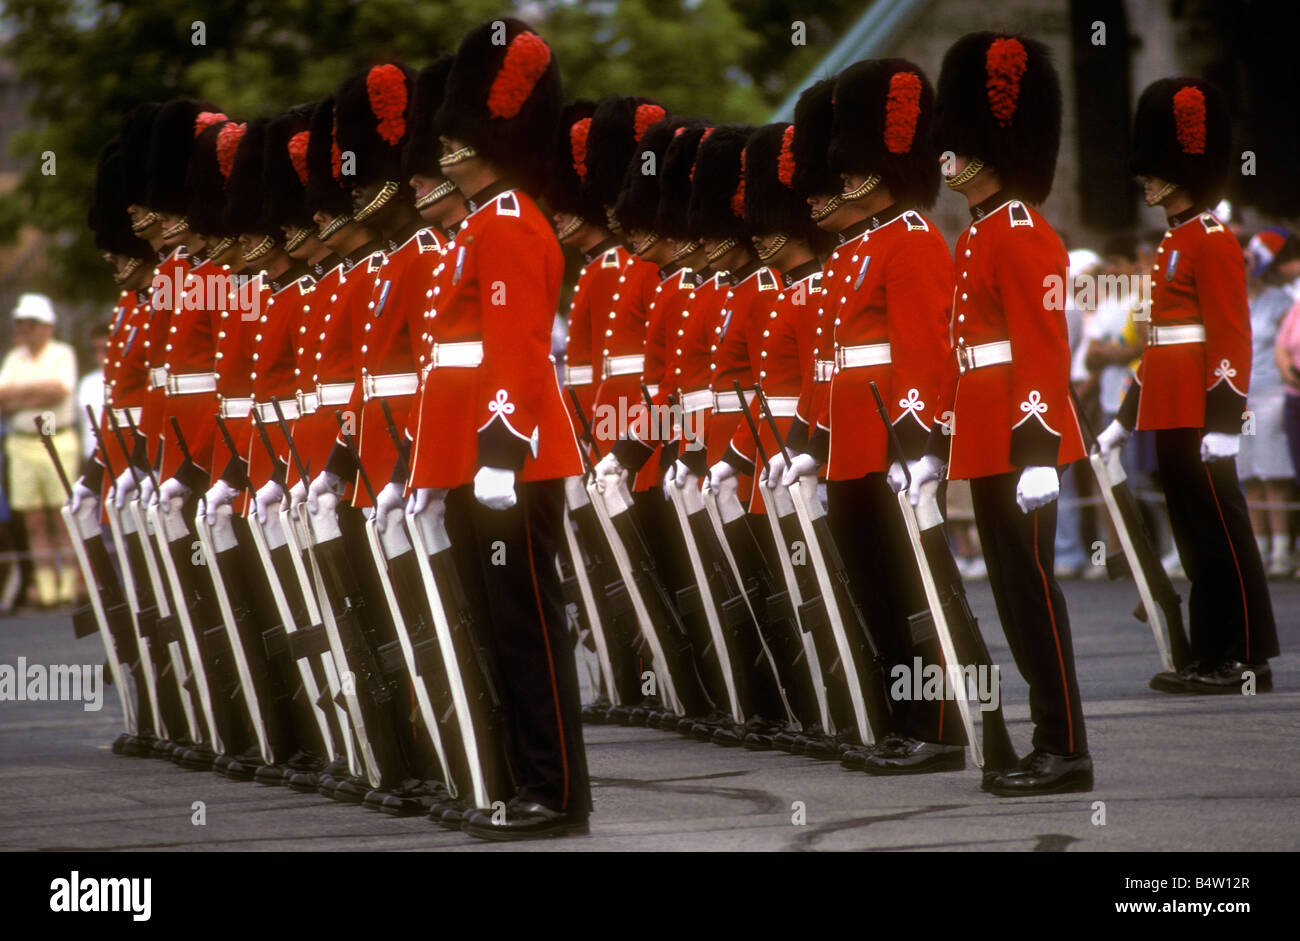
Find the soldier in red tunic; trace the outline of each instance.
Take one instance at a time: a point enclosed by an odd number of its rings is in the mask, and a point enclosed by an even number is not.
[[[554,137],[561,106],[560,73],[549,46],[521,21],[505,18],[472,29],[459,46],[435,125],[443,144],[442,170],[468,198],[471,212],[447,250],[448,278],[429,323],[434,347],[424,386],[420,425],[413,448],[412,486],[445,491],[449,532],[458,530],[451,517],[468,521],[477,567],[460,573],[486,601],[487,617],[483,639],[495,662],[510,733],[507,751],[518,790],[502,816],[485,807],[467,816],[465,832],[482,839],[517,839],[585,832],[591,807],[575,661],[570,648],[554,556],[563,515],[564,479],[580,472],[577,444],[549,355],[551,329],[558,304],[563,261],[553,230],[531,195],[540,191],[549,150],[537,145]],[[456,343],[457,363],[439,360],[439,347]]]
[[[1034,746],[1015,771],[985,777],[984,787],[1001,796],[1090,790],[1093,779],[1064,596],[1053,576],[1058,468],[1083,456],[1082,440],[1069,395],[1069,349],[1064,311],[1050,305],[1045,286],[1064,281],[1067,255],[1059,237],[1032,206],[1050,193],[1060,135],[1060,88],[1045,46],[1016,36],[980,32],[962,38],[946,53],[938,88],[934,137],[949,186],[967,198],[974,220],[956,244],[951,334],[956,353],[937,398],[928,456],[912,466],[916,489],[941,475],[942,455],[949,454],[948,477],[970,480],[976,520],[1002,625],[1018,667],[1028,682]]]
[[[1269,658],[1279,653],[1276,627],[1263,566],[1238,480],[1235,457],[1250,414],[1246,402],[1253,354],[1243,258],[1235,237],[1210,211],[1226,184],[1231,162],[1228,108],[1222,90],[1196,78],[1168,78],[1153,83],[1140,98],[1135,117],[1133,169],[1143,178],[1147,205],[1162,207],[1169,220],[1150,275],[1153,281],[1148,339],[1135,380],[1115,421],[1098,438],[1104,455],[1120,447],[1134,428],[1155,431],[1158,471],[1179,556],[1191,583],[1189,604],[1192,662],[1179,671],[1158,673],[1150,686],[1164,692],[1238,694],[1247,688],[1260,693],[1273,688]]]

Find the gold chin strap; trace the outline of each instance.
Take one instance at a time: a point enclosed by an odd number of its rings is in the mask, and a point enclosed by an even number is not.
[[[1159,205],[1175,191],[1178,189],[1178,184],[1169,182],[1164,185],[1154,196],[1145,200],[1146,204],[1153,207]]]
[[[452,194],[456,189],[456,185],[448,180],[440,184],[424,196],[419,198],[415,203],[415,209],[422,210],[428,208],[444,198]]]
[[[143,260],[136,258],[131,258],[121,270],[114,273],[114,283],[121,284],[130,279],[141,266]]]
[[[390,202],[392,198],[399,190],[399,184],[395,181],[386,181],[370,202],[353,214],[354,221],[363,221],[369,218]]]
[[[648,249],[658,242],[659,238],[658,234],[649,234],[645,240],[633,247],[632,252],[639,256],[644,254]]]
[[[227,237],[221,239],[208,250],[208,257],[214,261],[226,252],[235,244],[236,240],[234,237]]]
[[[309,227],[297,227],[287,239],[284,247],[286,252],[292,252],[299,248],[307,239],[311,234]]]
[[[715,263],[729,252],[736,247],[736,239],[728,238],[718,245],[707,257],[707,261],[711,264]]]
[[[319,230],[319,237],[322,241],[326,241],[334,235],[346,225],[353,221],[352,216],[347,213],[343,213],[334,217],[329,224]]]
[[[148,228],[157,222],[159,217],[156,212],[150,211],[147,214],[135,222],[131,224],[131,231],[137,234]]]
[[[275,247],[275,240],[270,236],[265,236],[264,239],[250,249],[243,251],[243,257],[246,262],[255,262],[266,256]]]
[[[983,161],[978,158],[974,158],[968,163],[967,167],[955,176],[945,180],[946,185],[951,188],[959,187],[966,184],[978,174],[984,167]]]
[[[442,156],[439,161],[440,167],[445,168],[456,165],[477,156],[477,150],[471,145],[467,145],[449,154]]]
[[[674,253],[672,257],[672,262],[678,262],[699,250],[701,243],[698,241],[692,241],[679,247]]]
[[[556,233],[557,240],[562,240],[571,236],[579,230],[585,222],[580,216],[575,216],[570,223]]]
[[[790,237],[785,233],[780,233],[766,249],[759,249],[756,245],[756,251],[760,260],[765,262],[774,257],[787,243]]]
[[[872,174],[865,178],[862,184],[849,193],[841,194],[842,201],[855,201],[864,197],[878,186],[881,181],[880,175],[876,174]]]
[[[171,226],[163,230],[162,235],[163,238],[171,238],[182,234],[188,231],[190,227],[187,218],[181,217]]]
[[[818,222],[826,218],[843,205],[843,199],[840,194],[836,194],[830,199],[822,209],[811,213],[811,218],[814,222]]]

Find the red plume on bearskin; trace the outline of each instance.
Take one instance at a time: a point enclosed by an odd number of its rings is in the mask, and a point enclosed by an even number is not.
[[[400,68],[390,63],[372,68],[366,76],[366,87],[371,109],[377,120],[376,130],[380,137],[391,146],[397,145],[406,134],[405,114],[409,99],[406,76]]]
[[[665,109],[660,105],[653,103],[641,103],[636,109],[634,123],[634,133],[635,139],[639,144],[647,128],[661,120],[667,115]]]
[[[218,134],[216,149],[218,165],[223,178],[228,183],[234,163],[236,151],[247,128],[247,123],[230,122],[223,125]]]
[[[792,148],[795,128],[793,124],[789,124],[783,129],[781,145],[778,157],[777,172],[779,182],[788,188],[793,188],[793,182],[796,166]]]
[[[836,81],[832,114],[832,131],[826,159],[833,172],[866,177],[877,173],[896,203],[911,206],[930,206],[937,195],[939,184],[938,155],[933,145],[931,131],[934,109],[934,94],[920,67],[905,59],[881,59],[861,61],[847,68]]]
[[[733,213],[739,218],[744,219],[745,191],[745,153],[742,149],[740,156],[739,174],[736,188],[731,197],[730,204]]]
[[[508,46],[504,60],[490,88],[486,104],[492,117],[509,119],[517,116],[551,61],[551,49],[537,33],[523,32],[514,37]]]
[[[587,174],[583,181],[583,187],[588,197],[604,206],[613,206],[618,200],[622,191],[625,171],[637,153],[637,146],[645,130],[637,128],[637,118],[641,108],[648,105],[658,108],[658,104],[648,99],[631,96],[612,95],[599,100],[588,131],[586,149]]]
[[[587,140],[591,125],[591,118],[587,117],[575,122],[569,129],[571,163],[580,180],[585,180],[587,173],[586,159],[587,151]]]
[[[996,38],[989,46],[986,52],[986,86],[990,109],[1000,126],[1005,127],[1011,123],[1015,114],[1019,98],[1021,81],[1026,69],[1028,58],[1025,48],[1017,38]]]
[[[606,223],[603,205],[585,195],[583,181],[588,174],[587,159],[589,134],[596,103],[589,99],[579,99],[564,105],[553,144],[552,170],[543,194],[553,211],[579,216],[593,225],[604,227]]]
[[[228,121],[228,116],[224,113],[212,111],[203,111],[196,116],[193,132],[195,139],[206,129],[216,123]]]
[[[403,179],[402,154],[410,125],[408,113],[411,103],[415,74],[400,63],[391,62],[375,66],[350,77],[339,86],[335,96],[334,142],[340,154],[350,153],[354,159],[353,174],[339,180],[349,186]]]
[[[1132,170],[1137,175],[1153,177],[1183,186],[1200,208],[1207,208],[1221,196],[1231,173],[1231,131],[1227,99],[1223,92],[1212,83],[1197,78],[1175,77],[1155,81],[1140,95],[1134,121]]]
[[[819,247],[823,240],[817,226],[811,219],[805,197],[793,188],[791,183],[794,167],[791,153],[793,125],[777,122],[757,128],[749,137],[744,148],[744,216],[755,236],[782,233],[811,241]]]
[[[312,224],[305,198],[306,189],[310,176],[310,122],[315,106],[311,104],[301,104],[272,119],[266,134],[263,174],[263,187],[268,230],[276,234],[281,227],[302,228]]]
[[[234,152],[240,133],[231,129],[240,127],[235,122],[225,121],[210,124],[196,139],[188,164],[185,186],[186,198],[185,214],[193,231],[206,236],[221,237],[238,234],[229,229],[225,219],[227,198],[226,188],[228,167],[223,164],[223,148],[233,165]]]
[[[702,135],[697,145],[701,144],[713,134],[716,129],[716,126],[709,126],[703,129]],[[689,181],[693,183],[695,178],[696,163],[698,160],[698,148],[696,154],[696,162],[692,163],[689,173]]]
[[[322,211],[335,215],[351,212],[350,187],[345,187],[340,184],[335,172],[337,149],[333,136],[335,100],[332,96],[320,102],[312,113],[310,124],[307,155],[308,179],[305,196],[306,206],[309,215]]]
[[[742,181],[744,147],[754,128],[741,125],[719,126],[702,137],[695,160],[689,213],[691,226],[701,238],[710,239],[732,238],[748,242],[751,232],[742,215],[736,212],[734,196]]]
[[[303,186],[307,183],[308,174],[307,153],[310,134],[306,129],[292,135],[287,144],[287,152],[293,168]]]

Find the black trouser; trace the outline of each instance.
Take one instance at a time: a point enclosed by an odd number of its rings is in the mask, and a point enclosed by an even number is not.
[[[1080,694],[1076,676],[1068,614],[1063,594],[1054,577],[1054,545],[1057,511],[1055,501],[1029,514],[1022,512],[1015,499],[1020,470],[970,480],[976,523],[1000,620],[1018,669],[1028,684],[1034,748],[1060,755],[1084,754],[1088,751]]]
[[[1265,573],[1233,459],[1203,462],[1200,457],[1201,429],[1182,428],[1155,431],[1158,477],[1164,491],[1174,540],[1190,586],[1189,604],[1190,642],[1193,659],[1204,669],[1211,670],[1227,660],[1258,664],[1278,654],[1278,638]]]
[[[920,657],[923,666],[938,665],[946,668],[936,635],[914,644],[908,617],[927,610],[924,591],[898,502],[882,471],[855,480],[827,482],[827,522],[850,578],[851,587],[881,658],[883,674],[892,687],[896,667],[903,666],[909,678],[915,669],[915,658]],[[896,731],[925,741],[965,744],[965,736],[954,702],[944,698],[924,700],[893,697]],[[908,681],[905,688],[912,691],[914,684]]]
[[[474,499],[472,485],[453,489],[447,499],[447,527],[453,541],[468,531],[473,541],[477,565],[462,572],[471,596],[481,596],[487,613],[482,638],[493,654],[509,735],[507,750],[521,798],[558,810],[584,815],[591,809],[590,787],[582,732],[577,670],[565,621],[562,589],[554,561],[563,526],[564,484],[563,479],[515,484],[519,503],[507,510],[489,510]]]

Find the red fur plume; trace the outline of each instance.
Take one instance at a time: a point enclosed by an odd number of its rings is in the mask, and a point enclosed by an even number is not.
[[[667,113],[661,106],[649,104],[642,104],[637,107],[635,115],[635,139],[639,143],[643,135],[648,128],[665,117]]]
[[[896,72],[891,76],[886,104],[884,139],[887,150],[892,154],[905,154],[911,151],[919,116],[922,85],[919,76],[912,72]]]
[[[591,123],[591,118],[583,118],[571,124],[569,132],[572,162],[575,171],[580,180],[585,180],[587,173],[586,159],[587,147],[587,141]]]
[[[194,126],[194,137],[196,138],[206,129],[216,123],[229,120],[226,114],[219,112],[205,112],[200,113],[196,118]]]
[[[702,148],[704,142],[714,131],[715,127],[707,127],[704,131],[697,146],[695,162],[693,161],[689,174],[689,178],[693,183],[695,166],[698,161],[699,153],[699,148]],[[678,128],[679,131],[684,129]]]
[[[792,149],[792,144],[794,132],[794,124],[786,125],[783,133],[782,142],[778,158],[777,173],[779,181],[787,188],[793,188],[793,174],[795,170],[795,161]]]
[[[228,182],[237,149],[247,127],[245,123],[228,122],[219,130],[216,148],[216,152],[219,168],[224,180]]]
[[[377,131],[380,137],[391,146],[395,146],[406,134],[405,112],[408,102],[408,93],[405,77],[400,68],[391,64],[384,64],[371,69],[367,75],[366,84],[371,110],[377,119]]]
[[[334,111],[333,124],[331,131],[331,166],[333,178],[337,181],[340,179],[342,168],[342,156],[338,145],[337,134],[337,110]]]
[[[289,140],[287,146],[289,156],[294,169],[302,185],[306,186],[308,178],[307,151],[310,133],[304,130],[293,135]]]
[[[1174,94],[1172,101],[1176,133],[1181,150],[1187,154],[1201,154],[1205,153],[1206,135],[1206,114],[1205,97],[1202,91],[1194,86],[1185,86]]]
[[[1017,108],[1021,79],[1027,67],[1027,52],[1019,40],[1012,38],[998,38],[991,43],[986,53],[986,89],[991,111],[1001,127],[1006,127],[1010,124]]]
[[[513,118],[518,114],[551,61],[551,50],[542,38],[532,31],[519,34],[510,42],[500,69],[491,86],[487,100],[487,106],[492,118]]]
[[[733,212],[737,217],[743,219],[744,213],[745,169],[745,153],[742,149],[741,155],[740,170],[737,187],[730,200],[730,205]]]

